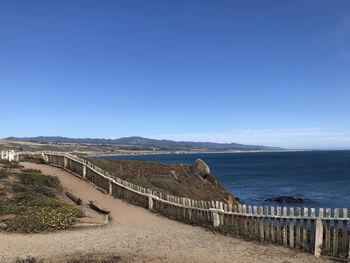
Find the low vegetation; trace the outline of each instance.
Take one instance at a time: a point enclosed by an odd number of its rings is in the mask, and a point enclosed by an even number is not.
[[[41,170],[29,169],[23,169],[21,173],[18,175],[19,181],[20,184],[35,188],[41,187],[45,187],[57,189],[60,187],[60,183],[57,177],[45,175],[41,174]]]
[[[83,212],[79,209],[72,205],[67,204],[56,198],[55,194],[60,192],[61,186],[57,177],[43,175],[40,170],[24,169],[19,173],[14,175],[17,179],[10,184],[2,184],[7,190],[11,192],[12,198],[0,197],[0,222],[1,216],[5,216],[6,231],[14,232],[37,232],[58,230],[65,229],[75,223],[77,219],[84,216]]]
[[[7,178],[9,173],[7,169],[0,168],[0,179],[2,179]]]
[[[113,263],[124,262],[128,262],[130,261],[126,260],[119,256],[112,253],[86,253],[83,255],[66,255],[63,260],[63,258],[60,258],[59,262],[74,263],[97,263],[95,262],[102,263]],[[25,257],[27,258],[18,258],[15,263],[44,263],[43,259],[30,256]]]
[[[116,255],[107,255],[95,253],[94,254],[88,253],[83,256],[73,257],[67,259],[66,262],[69,263],[97,263],[95,262],[104,263],[113,263],[124,262],[128,262],[130,261],[123,260],[120,256]]]
[[[4,168],[10,169],[23,168],[23,166],[22,166],[17,162],[11,162],[5,159],[1,159],[0,157],[0,166],[2,166]]]
[[[45,262],[41,259],[38,259],[34,257],[29,256],[23,259],[19,258],[18,258],[15,263],[41,263]]]
[[[213,175],[206,176],[205,178],[198,174],[194,169],[192,165],[174,165],[142,161],[125,161],[98,159],[88,159],[90,161],[110,174],[146,188],[161,192],[164,194],[171,194],[198,200],[217,200],[226,201],[229,199],[233,200],[233,195],[220,185],[220,184]]]
[[[26,155],[20,160],[26,162],[30,162],[40,164],[44,164],[45,162],[41,156],[39,155]]]
[[[0,165],[7,165],[12,163],[9,161],[10,160],[0,158]]]

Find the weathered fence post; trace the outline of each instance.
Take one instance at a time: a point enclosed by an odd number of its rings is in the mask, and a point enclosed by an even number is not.
[[[338,235],[339,227],[339,210],[338,208],[334,208],[334,218],[333,235],[333,256],[337,256],[338,252],[338,245],[339,239]]]
[[[249,217],[247,217],[249,225],[248,234],[250,238],[254,238],[254,223],[253,212],[252,207],[250,204],[248,207],[248,211]]]
[[[247,214],[247,210],[246,205],[243,205],[242,208],[243,218],[242,216],[243,220],[243,232],[244,236],[247,236],[248,234],[248,223],[247,225],[248,217],[245,215]]]
[[[223,214],[219,214],[220,222],[221,225],[225,224],[224,223],[224,215]],[[224,211],[223,202],[219,202],[219,209],[223,211]]]
[[[316,228],[315,245],[314,254],[316,257],[320,257],[323,243],[323,220],[322,222],[323,216],[323,208],[319,208],[319,213],[316,224]]]
[[[310,221],[310,247],[309,247],[311,252],[314,251],[315,245],[316,227],[316,212],[315,208],[311,208]]]
[[[42,153],[42,157],[45,163],[48,163],[48,158],[47,153],[46,155],[43,151]]]
[[[278,206],[277,209],[277,211],[276,228],[277,226],[276,233],[277,234],[276,239],[277,243],[282,243],[281,230],[281,207]]]
[[[259,216],[259,227],[260,241],[264,241],[265,237],[264,236],[264,222],[263,211],[263,207],[261,206],[259,206],[258,214]]]
[[[306,251],[308,251],[308,241],[307,234],[308,230],[307,226],[308,216],[309,218],[308,208],[304,208],[303,215],[303,224],[302,243],[302,249]]]
[[[110,180],[108,180],[109,184],[108,192],[111,196],[113,193],[112,181]]]
[[[349,247],[348,252],[349,250],[348,255],[348,259],[350,259],[350,240],[349,242]]]
[[[347,208],[343,208],[343,221],[342,219],[343,227],[342,241],[343,247],[342,245],[342,250],[345,251],[347,250],[347,246],[348,232],[347,222],[348,214],[348,210]],[[348,257],[350,260],[350,248],[349,251],[349,257]]]
[[[291,248],[294,248],[294,208],[291,207],[290,210],[289,228],[289,244]]]
[[[86,171],[87,169],[86,164],[83,164],[82,175],[84,180],[85,178],[86,180]]]
[[[325,233],[325,250],[328,254],[330,252],[331,248],[331,237],[330,233],[331,225],[330,227],[331,215],[331,208],[326,208],[326,217],[325,228],[326,226]]]
[[[301,242],[300,244],[301,239],[301,235],[300,222],[301,213],[301,209],[302,208],[298,207],[296,209],[296,225],[295,242],[295,248],[300,249],[301,247]]]
[[[275,240],[275,222],[274,224],[275,218],[275,209],[276,208],[272,207],[270,209],[271,220],[271,224],[270,231],[271,241],[274,242]]]
[[[64,169],[67,169],[68,163],[68,159],[65,155],[64,157]]]
[[[283,243],[286,247],[288,243],[287,223],[287,207],[283,207],[283,218],[282,223],[283,221],[282,233]]]
[[[148,210],[151,211],[153,210],[153,199],[151,195],[149,195],[148,198]]]
[[[213,227],[217,228],[218,227],[220,226],[220,218],[219,211],[220,211],[219,209],[211,208],[210,209],[210,210],[212,214],[213,223]]]
[[[269,224],[269,213],[267,205],[266,207],[265,205],[263,209],[264,217],[264,230],[265,234],[264,234],[266,242],[267,241],[271,240],[270,239]]]

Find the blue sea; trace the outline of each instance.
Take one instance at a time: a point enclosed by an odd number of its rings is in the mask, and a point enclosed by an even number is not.
[[[192,164],[196,159],[201,158],[209,165],[212,173],[221,183],[225,187],[235,195],[243,203],[251,205],[278,205],[277,203],[264,200],[270,197],[283,196],[294,196],[304,198],[304,204],[291,204],[291,206],[335,208],[346,208],[350,209],[350,151],[301,151],[297,152],[272,152],[228,153],[179,154],[119,156],[102,157],[107,159],[130,160],[144,160],[175,164]]]

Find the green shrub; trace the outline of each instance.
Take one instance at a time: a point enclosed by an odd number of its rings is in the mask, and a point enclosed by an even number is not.
[[[19,183],[15,183],[17,184],[13,184],[12,187],[13,192],[18,193],[27,193],[38,194],[49,197],[54,197],[55,195],[54,191],[50,187],[39,185],[26,185]]]
[[[18,258],[17,258],[15,263],[41,263],[45,262],[41,259],[38,259],[34,257],[28,256],[28,257],[24,259]]]
[[[22,173],[18,175],[19,180],[21,184],[33,186],[44,186],[53,188],[57,189],[60,185],[59,179],[57,177],[53,176],[44,175],[38,172],[34,171],[22,171]]]
[[[19,183],[16,183],[12,185],[12,188],[13,192],[17,193],[22,192],[27,192],[31,190],[30,186]]]
[[[7,205],[3,202],[5,201],[0,200],[0,215],[8,214],[7,213]]]
[[[43,175],[40,170],[30,169],[24,169],[21,173],[17,174],[19,181],[12,184],[8,188],[12,189],[15,194],[13,198],[0,201],[0,215],[7,214],[15,214],[15,217],[7,220],[7,231],[26,232],[39,232],[65,229],[67,228],[76,222],[77,218],[83,217],[84,215],[81,209],[69,204],[64,203],[55,197],[54,192],[61,187],[58,177]],[[22,261],[25,262],[33,262],[31,261]]]
[[[24,172],[27,173],[35,173],[42,174],[42,171],[38,169],[28,168],[20,170],[24,173]]]
[[[38,186],[33,190],[37,193],[44,196],[50,197],[54,197],[55,195],[55,194],[52,190],[51,188],[44,186]]]
[[[5,159],[0,159],[0,164],[8,165],[12,164],[11,163],[9,160]]]
[[[17,212],[13,206],[10,200],[4,199],[6,200],[0,200],[0,215],[13,214],[15,214]]]
[[[63,203],[58,200],[54,198],[42,197],[43,198],[37,197],[30,200],[23,201],[23,199],[17,199],[16,201],[21,205],[25,207],[25,211],[21,213],[15,218],[8,223],[8,231],[31,232],[40,232],[44,231],[65,229],[76,222],[76,219],[84,216],[83,211],[77,208],[72,205]]]
[[[38,164],[45,164],[45,162],[43,158],[38,156],[29,156],[25,157],[24,161],[29,162],[30,162]]]
[[[1,169],[0,167],[0,179],[3,179],[8,177],[9,173],[6,169]]]
[[[3,164],[4,169],[5,168],[14,169],[18,168],[22,168],[24,167],[17,162],[11,162],[7,161],[7,162]]]
[[[43,175],[40,170],[34,169],[22,169],[22,173],[18,175],[20,182],[13,185],[12,190],[17,193],[26,193],[30,192],[50,197],[54,197],[54,193],[51,188],[57,189],[60,185],[60,183],[57,177]]]
[[[12,183],[7,181],[5,182],[3,182],[4,189],[5,188],[10,189],[12,187]]]

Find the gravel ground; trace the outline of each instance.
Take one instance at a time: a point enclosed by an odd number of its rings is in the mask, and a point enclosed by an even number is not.
[[[214,233],[206,229],[183,224],[149,212],[143,208],[134,206],[104,194],[95,189],[92,185],[77,178],[66,172],[54,167],[29,163],[24,163],[26,168],[42,169],[43,173],[58,176],[64,188],[68,189],[81,198],[85,203],[92,199],[110,210],[113,221],[109,226],[41,234],[10,234],[0,233],[0,262],[12,262],[19,257],[24,258],[28,255],[45,259],[45,262],[67,262],[72,255],[101,254],[113,254],[120,258],[120,262],[286,262],[327,262],[312,255],[279,246],[269,245],[237,239]]]

